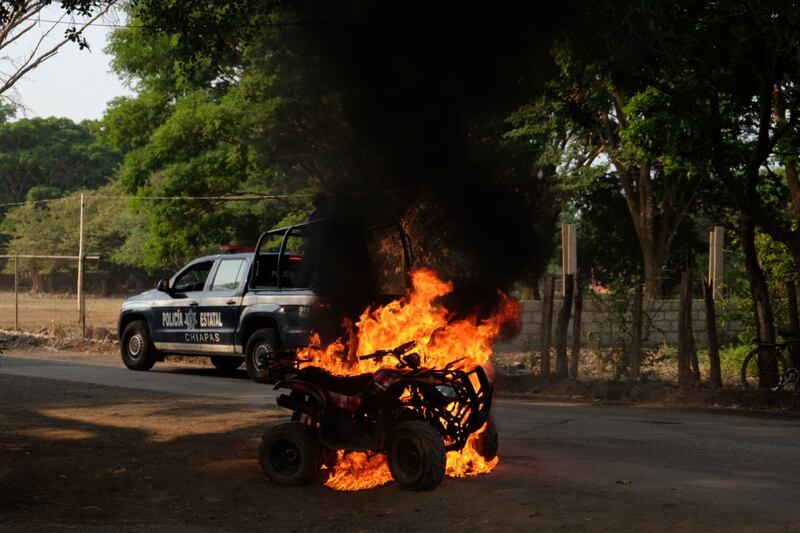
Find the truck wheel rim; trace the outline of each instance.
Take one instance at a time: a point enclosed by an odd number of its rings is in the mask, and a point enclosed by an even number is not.
[[[267,366],[259,369],[259,361],[262,355],[270,352],[270,345],[266,344],[259,344],[253,351],[253,367],[257,370],[259,374],[266,375],[268,370]]]
[[[130,337],[128,344],[128,352],[129,356],[133,359],[138,359],[141,355],[144,343],[144,340],[141,334],[137,333]]]

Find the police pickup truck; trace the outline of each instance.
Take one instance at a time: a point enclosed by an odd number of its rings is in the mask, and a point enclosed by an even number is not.
[[[320,304],[315,282],[321,256],[320,233],[314,230],[319,220],[267,231],[261,235],[253,252],[221,254],[196,258],[171,278],[159,281],[157,288],[130,298],[123,303],[118,323],[118,335],[123,363],[131,370],[149,370],[167,354],[202,356],[210,357],[212,364],[222,370],[233,370],[244,364],[250,377],[259,382],[270,381],[269,371],[257,364],[259,357],[281,348],[306,345],[309,340],[312,316],[328,303]],[[409,262],[407,243],[402,233],[403,263]],[[330,271],[336,261],[326,256],[325,269]],[[360,280],[354,279],[349,285],[358,285]]]

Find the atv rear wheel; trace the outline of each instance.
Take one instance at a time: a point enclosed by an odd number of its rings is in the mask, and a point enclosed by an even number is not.
[[[485,430],[481,433],[478,436],[475,447],[476,450],[487,462],[495,458],[497,454],[499,444],[498,439],[498,432],[493,417],[490,415],[487,421]]]
[[[266,431],[263,436],[259,454],[259,462],[263,473],[274,483],[288,486],[308,484],[315,479],[320,469],[321,463],[320,459],[321,449],[317,441],[316,431],[308,425],[297,422],[291,422],[278,425]]]
[[[445,474],[446,456],[446,451],[441,435],[432,427],[428,423],[420,421],[407,421],[397,425],[390,436],[387,448],[389,466],[395,481],[404,489],[418,491],[434,489],[441,482]]]

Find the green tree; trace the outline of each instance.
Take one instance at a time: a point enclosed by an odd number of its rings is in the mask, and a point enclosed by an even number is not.
[[[509,117],[515,127],[512,136],[541,139],[550,147],[544,154],[557,160],[561,187],[567,199],[610,191],[623,201],[638,243],[647,297],[659,296],[664,281],[663,274],[679,230],[689,214],[698,190],[703,184],[704,171],[685,154],[692,150],[687,132],[691,125],[678,122],[672,114],[669,96],[660,93],[643,80],[634,79],[619,71],[618,64],[626,60],[622,53],[606,48],[598,48],[592,38],[582,39],[566,35],[553,46],[552,55],[559,68],[558,74],[549,84],[544,96],[522,107]],[[591,25],[585,29],[592,37],[596,36],[598,19],[591,19]],[[600,20],[614,23],[609,13],[600,13]],[[614,270],[629,270],[628,266],[621,265]],[[608,177],[614,177],[616,184],[608,183]]]
[[[80,192],[75,192],[43,204],[27,204],[12,208],[3,219],[0,229],[9,239],[4,254],[62,255],[77,256],[79,240]],[[112,182],[86,194],[84,215],[85,225],[85,247],[87,255],[99,255],[106,261],[119,265],[141,267],[140,248],[140,237],[144,232],[146,220],[129,209],[127,200],[119,197],[122,191]],[[21,262],[23,272],[33,275],[38,289],[45,276],[55,271],[73,271],[77,268],[75,263],[52,260],[38,260],[34,262]],[[12,267],[7,264],[6,270]]]
[[[783,186],[774,166],[793,158],[797,145],[786,140],[797,139],[798,75],[797,49],[800,42],[800,12],[794,2],[775,0],[766,2],[751,1],[731,3],[705,2],[651,3],[626,2],[612,6],[606,13],[616,21],[616,31],[597,48],[626,56],[627,60],[618,64],[620,74],[647,84],[670,102],[671,124],[685,124],[686,137],[695,147],[693,158],[711,168],[724,194],[717,194],[716,203],[726,203],[738,213],[738,226],[754,311],[757,335],[762,341],[771,342],[775,337],[774,319],[767,281],[759,261],[756,239],[756,226],[780,237],[780,221],[791,202],[788,194],[773,194]],[[762,376],[761,386],[770,386],[778,377],[774,371]],[[762,367],[769,368],[772,357],[766,351],[761,356]]]
[[[29,199],[51,198],[82,188],[94,188],[106,183],[112,176],[116,167],[121,161],[121,154],[100,142],[92,132],[90,122],[76,124],[69,119],[52,117],[26,119],[0,124],[0,202],[20,202]]]
[[[263,230],[278,223],[286,217],[308,212],[313,191],[308,182],[289,186],[285,177],[275,180],[276,170],[259,153],[257,133],[270,126],[272,102],[253,90],[252,81],[220,85],[219,80],[195,77],[190,80],[179,74],[183,68],[174,55],[178,39],[132,27],[119,30],[112,39],[109,49],[115,55],[114,68],[138,89],[137,97],[113,100],[104,118],[104,140],[126,152],[125,161],[117,179],[125,191],[144,197],[209,197],[247,195],[294,194],[290,198],[259,201],[179,200],[140,200],[133,205],[149,221],[142,241],[142,265],[152,268],[165,265],[176,266],[203,252],[216,251],[221,244],[252,244]],[[157,50],[154,62],[147,61],[147,50]],[[247,80],[265,75],[257,72]]]

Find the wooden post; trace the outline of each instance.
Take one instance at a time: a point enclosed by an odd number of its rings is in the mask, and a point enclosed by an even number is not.
[[[573,304],[574,302],[573,323],[573,328],[572,349],[569,372],[571,377],[578,379],[578,373],[581,345],[581,329],[582,307],[583,300],[581,290],[580,275],[576,272],[575,276]]]
[[[697,351],[693,330],[693,305],[692,292],[693,260],[692,258],[686,268],[688,279],[688,295],[685,304],[684,311],[686,315],[686,327],[685,331],[686,339],[686,346],[688,351],[690,366],[692,374],[692,381],[697,382],[701,381],[701,376]]]
[[[643,313],[643,287],[641,281],[634,284],[634,292],[632,310],[632,333],[630,356],[630,378],[637,381],[640,377],[642,337]]]
[[[721,289],[723,281],[724,271],[724,257],[723,253],[724,247],[724,227],[716,226],[709,234],[709,265],[708,278],[713,290],[714,299],[722,299]]]
[[[690,357],[689,351],[687,329],[687,317],[686,308],[691,305],[690,279],[690,275],[688,271],[683,271],[681,277],[679,314],[678,321],[678,383],[682,386],[688,386],[691,380]]]
[[[15,255],[14,268],[14,282],[15,304],[15,331],[20,331],[19,318],[19,254]]]
[[[561,309],[559,313],[556,331],[556,375],[560,378],[566,378],[568,374],[567,339],[569,322],[571,317],[572,310],[573,286],[574,274],[568,274],[565,279],[564,296]]]
[[[708,347],[710,370],[710,381],[712,386],[719,389],[722,385],[720,360],[719,351],[719,340],[717,334],[715,305],[713,287],[709,280],[708,282],[703,281],[703,290],[706,313],[706,322],[708,342]]]
[[[541,353],[541,376],[548,379],[550,375],[550,343],[553,309],[553,303],[555,288],[555,279],[552,275],[544,278],[544,285],[542,305],[541,336],[541,342],[542,346]]]
[[[576,272],[577,268],[576,233],[576,229],[574,224],[562,224],[561,228],[562,232],[562,286],[563,288],[562,295],[566,299],[567,292],[566,283],[567,276]]]
[[[85,261],[84,236],[84,216],[85,198],[82,192],[80,198],[79,234],[78,268],[77,291],[79,322],[81,329],[81,337],[85,338],[85,310],[84,287],[84,265]]]

